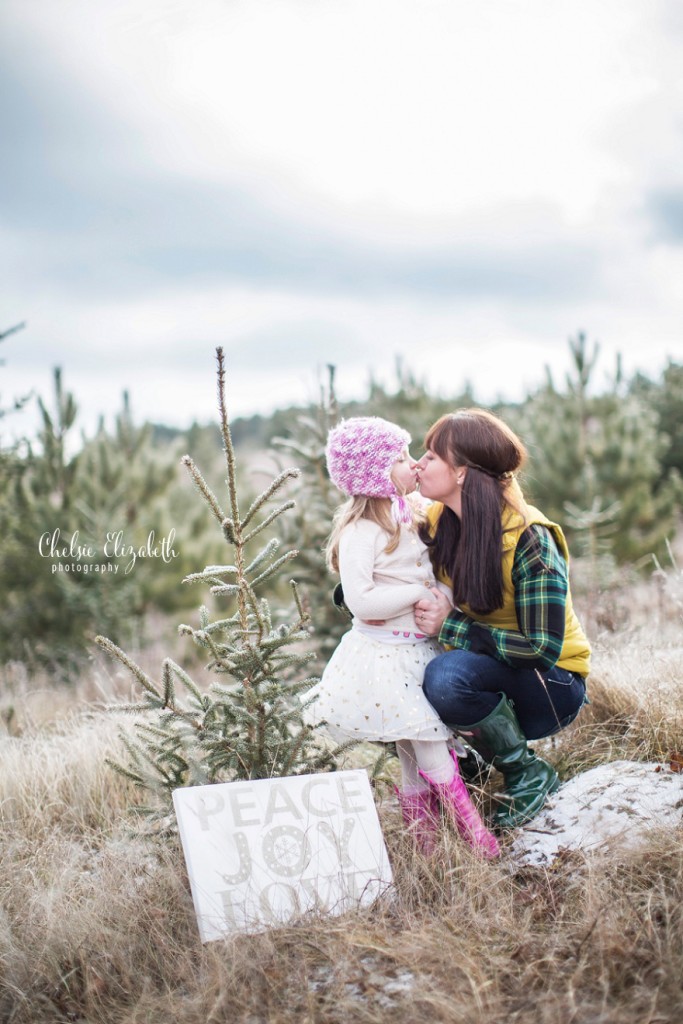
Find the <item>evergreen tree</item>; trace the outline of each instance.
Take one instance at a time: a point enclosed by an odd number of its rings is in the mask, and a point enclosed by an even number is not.
[[[664,448],[660,461],[660,474],[657,486],[665,485],[672,479],[683,480],[683,365],[669,361],[662,374],[660,381],[654,382],[640,374],[636,375],[629,388],[630,393],[643,400],[652,411],[656,414],[659,432],[664,439]]]
[[[301,695],[315,680],[300,677],[314,655],[308,650],[293,650],[294,645],[307,646],[309,616],[302,606],[295,583],[291,584],[296,609],[292,620],[275,622],[266,598],[258,596],[266,583],[273,581],[298,553],[295,549],[280,554],[277,536],[263,543],[264,533],[294,504],[292,500],[270,507],[288,481],[297,477],[298,470],[288,469],[279,474],[242,514],[238,497],[236,460],[226,408],[223,351],[217,350],[220,424],[227,475],[227,509],[223,508],[192,459],[186,455],[183,461],[232,552],[231,564],[211,565],[187,578],[187,582],[207,585],[217,598],[226,600],[232,608],[213,622],[207,607],[200,608],[198,626],[180,625],[179,632],[189,637],[209,658],[207,669],[218,678],[204,692],[185,669],[167,657],[162,664],[160,683],[154,681],[108,638],[97,637],[98,644],[130,670],[143,690],[140,701],[115,707],[138,715],[135,740],[126,740],[130,763],[113,767],[156,798],[148,812],[169,810],[172,791],[179,786],[245,779],[267,778],[335,768],[335,752],[319,746],[314,731],[303,723]],[[177,683],[185,693],[182,699],[177,693]]]
[[[549,369],[545,386],[527,400],[510,420],[529,446],[531,458],[526,487],[528,496],[575,534],[573,550],[594,556],[608,552],[622,562],[663,551],[675,528],[676,489],[670,482],[658,487],[664,443],[654,412],[636,395],[627,393],[619,362],[606,392],[593,395],[591,388],[599,351],[597,343],[589,350],[585,334],[570,340],[573,368],[567,376],[564,390],[557,389]]]
[[[77,526],[74,516],[75,480],[79,456],[68,451],[76,414],[76,405],[72,395],[63,389],[59,370],[54,375],[55,391],[53,411],[40,399],[41,424],[36,442],[28,445],[26,455],[15,460],[0,503],[0,531],[3,541],[0,557],[0,587],[4,596],[3,615],[0,619],[0,660],[14,659],[51,665],[69,672],[84,645],[83,631],[97,607],[96,581],[85,572],[76,576],[52,571],[50,561],[41,551],[41,540],[58,530],[66,545]],[[50,545],[46,539],[42,551]]]
[[[147,431],[134,428],[126,402],[112,438],[101,426],[93,441],[75,439],[78,408],[74,396],[64,388],[60,369],[54,371],[54,395],[52,403],[38,399],[41,422],[36,439],[25,444],[26,452],[13,457],[0,490],[0,586],[5,600],[0,622],[0,661],[17,660],[48,666],[65,679],[79,671],[97,625],[123,642],[136,633],[145,603],[144,580],[153,576],[151,565],[140,564],[133,573],[125,573],[127,559],[106,551],[106,534],[131,528],[125,543],[144,542],[142,511],[150,499],[168,486],[170,470],[148,444]],[[58,550],[80,549],[80,554],[52,557],[53,540]],[[98,568],[117,565],[120,571],[101,573]]]
[[[184,546],[174,534],[181,531],[187,536],[187,523],[184,516],[167,516],[169,505],[175,512],[173,498],[178,495],[176,445],[153,444],[151,424],[135,425],[128,394],[124,391],[122,407],[115,419],[114,430],[110,434],[101,420],[94,438],[85,441],[79,457],[75,510],[85,531],[102,549],[109,536],[109,550],[145,549],[149,542],[150,549],[158,548],[164,538],[173,539],[173,551],[180,552]],[[117,577],[114,597],[119,605],[126,605],[129,619],[139,621],[151,606],[167,609],[174,606],[169,599],[179,572],[180,559],[136,559],[134,570],[126,573],[123,556]]]

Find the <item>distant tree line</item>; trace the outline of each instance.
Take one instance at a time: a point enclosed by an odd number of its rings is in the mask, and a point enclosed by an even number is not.
[[[77,435],[78,404],[56,369],[51,399],[36,398],[41,421],[36,436],[9,445],[0,435],[0,589],[4,598],[0,624],[0,664],[12,659],[46,665],[68,677],[91,646],[94,633],[104,633],[116,643],[128,643],[139,634],[152,609],[165,613],[193,606],[192,589],[179,585],[184,576],[224,560],[205,510],[197,504],[178,463],[186,452],[206,468],[207,481],[218,493],[225,488],[220,430],[214,425],[195,424],[186,431],[155,424],[136,425],[126,395],[112,428],[101,422],[92,436]],[[661,558],[679,528],[683,495],[683,365],[670,361],[657,380],[639,374],[627,380],[618,362],[601,388],[595,382],[600,349],[582,334],[570,340],[571,371],[559,382],[548,368],[545,382],[519,402],[489,406],[521,433],[531,457],[523,482],[528,498],[565,525],[574,551],[597,567],[603,559],[642,566],[655,555]],[[345,626],[330,599],[332,584],[323,565],[322,549],[333,509],[341,499],[325,474],[324,451],[327,430],[341,416],[376,413],[399,422],[413,434],[416,455],[426,428],[441,414],[478,403],[470,385],[448,396],[434,396],[415,370],[397,362],[392,383],[370,379],[365,397],[341,405],[335,396],[333,367],[317,403],[233,420],[231,429],[238,460],[238,483],[246,500],[261,489],[254,479],[259,468],[297,466],[302,472],[292,489],[298,509],[283,521],[284,541],[301,552],[292,568],[313,623],[312,642],[324,658]],[[0,401],[0,432],[4,416],[21,403]],[[76,535],[80,556],[60,554]],[[130,572],[130,550],[143,552]],[[104,542],[109,534],[122,537],[119,547]],[[80,570],[60,571],[59,564],[80,565]],[[149,551],[151,534],[158,547],[155,555]]]

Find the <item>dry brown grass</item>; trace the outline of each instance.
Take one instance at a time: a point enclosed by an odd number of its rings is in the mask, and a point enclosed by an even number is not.
[[[674,621],[654,632],[645,628],[606,637],[596,647],[588,690],[590,701],[574,724],[557,737],[544,743],[565,779],[597,764],[623,757],[628,759],[667,761],[675,754],[683,754],[683,629]]]
[[[153,842],[134,835],[123,812],[136,797],[127,783],[104,766],[104,755],[116,755],[118,722],[94,706],[117,693],[126,697],[128,682],[93,664],[92,675],[71,691],[51,691],[47,680],[28,681],[7,681],[0,707],[15,702],[14,735],[0,733],[0,966],[0,1020],[13,1024],[217,1024],[224,1021],[278,1024],[485,1021],[489,1024],[659,1024],[678,1020],[683,999],[683,851],[680,834],[654,834],[641,852],[591,860],[569,854],[549,869],[480,862],[451,835],[445,834],[437,856],[427,862],[414,853],[403,832],[394,800],[385,794],[379,809],[397,883],[392,896],[372,909],[335,918],[310,918],[296,926],[200,945],[180,847],[174,838]],[[599,639],[590,691],[592,703],[576,724],[543,747],[565,777],[608,759],[666,757],[683,746],[680,626],[661,622],[655,635],[634,629]]]
[[[549,871],[528,868],[511,876],[501,864],[480,864],[448,836],[437,862],[429,866],[407,849],[395,822],[384,820],[397,883],[395,899],[371,911],[327,920],[311,919],[297,926],[200,946],[178,849],[172,841],[154,853],[129,839],[71,842],[64,836],[14,843],[4,851],[3,877],[12,882],[3,893],[4,913],[0,941],[5,986],[0,1011],[9,1022],[173,1022],[265,1021],[282,1024],[304,1021],[412,1022],[423,1017],[437,1021],[601,1021],[623,1024],[673,1020],[682,995],[683,858],[674,836],[656,837],[647,852],[597,867],[570,860]]]

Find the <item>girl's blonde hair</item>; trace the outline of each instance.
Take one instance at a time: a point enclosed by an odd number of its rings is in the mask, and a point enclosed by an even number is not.
[[[401,524],[395,521],[392,515],[390,499],[358,495],[352,497],[337,509],[333,518],[332,529],[325,547],[326,564],[332,572],[339,573],[338,557],[340,536],[345,527],[362,519],[366,519],[377,524],[389,536],[384,551],[388,554],[395,550],[400,540]],[[409,529],[415,529],[427,519],[422,506],[412,493],[403,498],[409,503],[412,515],[412,521],[409,525]]]

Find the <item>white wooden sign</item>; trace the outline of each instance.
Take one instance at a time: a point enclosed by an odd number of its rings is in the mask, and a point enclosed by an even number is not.
[[[392,884],[392,873],[367,774],[363,769],[330,773],[182,788],[174,791],[173,798],[202,942],[216,940],[235,930],[252,932],[292,922],[309,910],[336,915],[354,907],[370,904]]]

